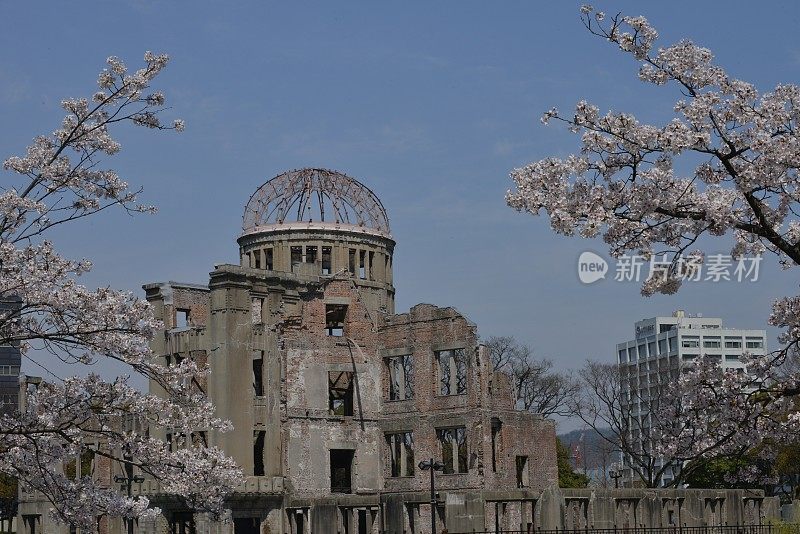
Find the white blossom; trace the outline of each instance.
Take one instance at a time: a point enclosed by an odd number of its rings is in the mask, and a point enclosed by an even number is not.
[[[144,393],[129,385],[127,375],[108,382],[95,374],[48,381],[29,394],[25,411],[0,417],[0,471],[17,478],[23,486],[40,491],[52,505],[52,515],[89,533],[97,530],[97,516],[146,517],[158,512],[145,497],[128,497],[89,476],[76,479],[66,475],[63,465],[85,452],[128,464],[192,507],[219,514],[226,496],[241,480],[241,470],[216,447],[185,447],[172,450],[166,442],[150,437],[149,430],[166,429],[179,435],[230,430],[230,423],[214,417],[214,408],[196,384],[207,372],[207,367],[190,359],[166,366],[150,349],[151,338],[161,327],[147,303],[131,294],[107,288],[92,290],[78,283],[78,278],[92,268],[91,261],[65,259],[47,237],[49,228],[93,215],[114,205],[131,212],[149,212],[155,208],[137,203],[137,193],[112,170],[101,168],[102,157],[116,154],[121,148],[109,131],[116,123],[125,122],[162,129],[158,115],[165,98],[159,91],[142,96],[169,58],[147,52],[144,67],[131,74],[120,59],[112,57],[98,79],[99,90],[90,99],[66,99],[61,103],[67,114],[52,135],[35,137],[25,155],[8,157],[3,164],[8,185],[0,195],[0,296],[18,301],[17,309],[0,313],[0,345],[18,344],[24,355],[47,369],[49,358],[60,358],[67,363],[89,364],[105,358],[119,361],[130,370],[158,383],[165,394],[161,397]],[[181,130],[183,123],[176,119],[174,129]]]
[[[547,157],[511,171],[515,188],[505,195],[509,207],[536,215],[546,212],[555,233],[588,237],[602,236],[614,257],[667,255],[671,260],[659,276],[650,276],[641,287],[643,295],[677,292],[682,279],[699,275],[698,265],[711,258],[696,250],[691,265],[679,260],[703,236],[734,236],[733,259],[772,251],[786,269],[800,264],[800,142],[798,135],[800,87],[785,83],[763,93],[747,82],[735,79],[714,63],[711,51],[687,40],[656,50],[657,33],[644,17],[605,17],[586,4],[579,10],[584,24],[591,33],[611,42],[640,62],[639,78],[648,83],[677,89],[679,98],[672,108],[676,115],[664,125],[642,124],[633,114],[618,112],[604,113],[587,101],[577,103],[574,115],[561,115],[554,107],[541,121],[559,120],[581,137],[577,154],[563,158]],[[781,372],[785,359],[797,356],[800,339],[800,297],[787,297],[776,301],[768,323],[783,329],[780,340],[785,346],[775,353],[747,358],[748,373],[723,372],[711,361],[701,361],[671,387],[658,417],[657,434],[662,455],[684,460],[756,450],[767,462],[776,449],[769,445],[790,440],[800,429],[795,400],[800,391],[800,375]],[[673,161],[684,155],[693,164],[693,172],[682,175]]]

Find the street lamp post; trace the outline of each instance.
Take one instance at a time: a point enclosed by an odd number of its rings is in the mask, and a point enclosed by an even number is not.
[[[435,534],[436,530],[436,506],[437,502],[436,498],[434,476],[435,471],[443,471],[445,465],[431,458],[429,460],[421,461],[418,465],[421,470],[430,470],[430,478],[431,518],[432,534]]]
[[[114,477],[114,482],[119,484],[126,483],[127,495],[130,498],[132,494],[132,483],[141,483],[145,480],[143,476],[133,474],[133,466],[129,461],[125,465],[126,476],[116,475]],[[133,519],[129,517],[125,518],[128,534],[133,534]]]
[[[622,466],[616,464],[611,466],[609,470],[609,476],[614,479],[615,484],[615,488],[618,488],[618,481],[623,475]]]

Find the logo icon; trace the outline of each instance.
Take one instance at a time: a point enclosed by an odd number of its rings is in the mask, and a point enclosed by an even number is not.
[[[590,284],[604,278],[608,271],[608,264],[604,258],[590,251],[585,251],[579,256],[578,263],[578,276],[582,284]]]

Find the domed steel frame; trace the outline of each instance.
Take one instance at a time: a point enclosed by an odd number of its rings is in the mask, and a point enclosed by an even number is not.
[[[371,190],[356,180],[340,172],[317,168],[307,168],[291,171],[281,174],[263,184],[250,198],[245,208],[243,219],[243,232],[248,233],[260,226],[297,222],[317,222],[343,224],[367,228],[382,233],[389,234],[389,225],[387,213],[381,202]]]

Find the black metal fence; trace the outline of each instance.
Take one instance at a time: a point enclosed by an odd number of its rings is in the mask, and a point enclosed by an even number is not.
[[[678,525],[663,527],[625,527],[599,528],[589,527],[577,529],[557,529],[553,530],[543,529],[513,530],[507,529],[459,532],[443,530],[442,532],[448,534],[583,534],[587,533],[596,534],[800,534],[800,524],[776,523],[774,524],[752,525],[683,526]]]

